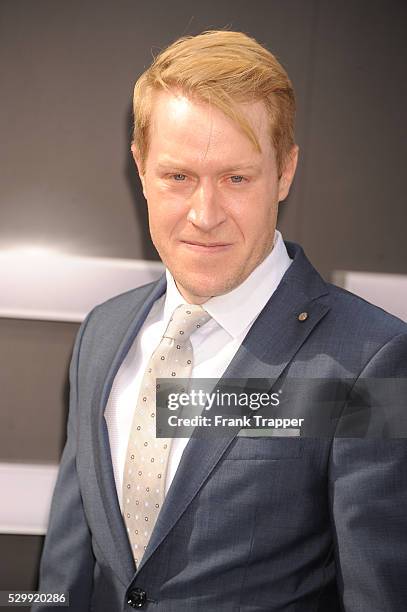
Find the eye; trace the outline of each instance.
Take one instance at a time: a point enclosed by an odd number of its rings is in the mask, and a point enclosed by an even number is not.
[[[244,177],[240,175],[234,175],[230,177],[231,182],[235,184],[238,184],[243,182],[244,181]]]
[[[181,182],[185,180],[187,176],[181,173],[177,173],[177,174],[172,175],[173,180],[178,181],[176,182]]]

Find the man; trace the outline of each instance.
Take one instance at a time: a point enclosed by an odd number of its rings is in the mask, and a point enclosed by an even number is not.
[[[242,435],[167,440],[155,436],[155,379],[162,377],[278,380],[285,378],[351,380],[353,393],[363,379],[406,377],[407,326],[399,320],[322,280],[297,244],[285,243],[276,228],[278,205],[287,196],[296,169],[298,150],[293,138],[294,94],[287,74],[271,53],[243,33],[214,31],[179,40],[163,51],[136,84],[134,98],[135,127],[132,151],[147,200],[151,237],[167,269],[164,278],[101,304],[90,313],[77,336],[71,367],[71,399],[67,443],[62,459],[41,566],[41,591],[69,591],[71,610],[113,612],[135,608],[160,611],[329,612],[399,612],[407,606],[407,496],[406,443],[399,439]],[[304,414],[313,415],[313,400],[303,397]]]

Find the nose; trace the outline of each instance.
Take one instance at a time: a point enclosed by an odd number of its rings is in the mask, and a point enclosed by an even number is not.
[[[190,199],[190,206],[187,217],[188,221],[203,231],[207,232],[211,231],[226,220],[226,215],[220,201],[219,194],[216,193],[216,188],[208,181],[206,182],[201,182],[192,195]]]

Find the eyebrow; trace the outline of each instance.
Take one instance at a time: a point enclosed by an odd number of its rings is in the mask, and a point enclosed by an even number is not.
[[[255,164],[247,164],[238,163],[238,164],[229,166],[221,169],[222,173],[234,172],[256,170],[260,170],[259,166]],[[187,167],[185,164],[178,162],[174,160],[168,160],[163,162],[159,162],[156,169],[163,170],[174,169],[187,171]]]
[[[157,169],[161,170],[176,169],[180,170],[182,169],[186,169],[186,166],[178,162],[167,161],[165,162],[161,162],[157,164]]]
[[[222,171],[226,172],[237,171],[258,170],[260,169],[258,165],[254,164],[241,164],[242,163],[235,165],[227,167]]]

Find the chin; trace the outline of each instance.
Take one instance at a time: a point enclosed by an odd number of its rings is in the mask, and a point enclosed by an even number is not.
[[[215,279],[206,275],[194,275],[193,278],[185,275],[174,276],[179,288],[183,288],[190,295],[200,298],[208,298],[213,297],[227,293],[240,283],[236,280],[233,283],[233,279]]]

